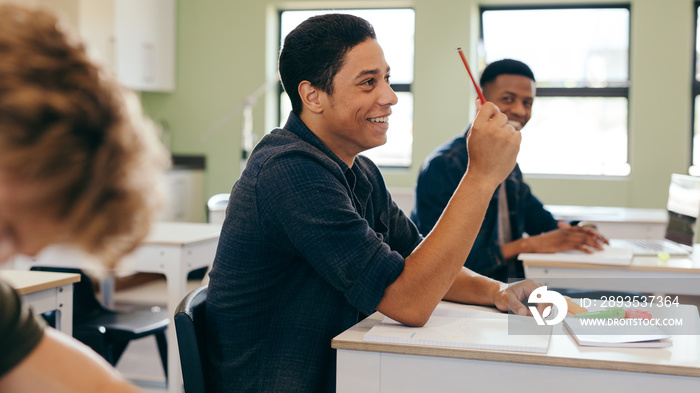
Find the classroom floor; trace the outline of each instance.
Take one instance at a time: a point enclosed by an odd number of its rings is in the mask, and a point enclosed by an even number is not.
[[[117,370],[142,389],[144,393],[163,393],[167,391],[166,381],[155,338],[151,336],[131,341],[117,364]],[[155,306],[166,307],[166,285],[164,280],[156,279],[122,290],[115,291],[115,309],[124,309]],[[201,284],[201,280],[189,280],[187,290],[189,292]]]
[[[132,341],[127,348],[117,365],[117,370],[142,389],[146,393],[162,393],[167,392],[164,372],[161,363],[154,337],[148,337],[141,339]]]

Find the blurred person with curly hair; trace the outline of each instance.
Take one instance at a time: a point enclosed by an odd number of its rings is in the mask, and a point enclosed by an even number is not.
[[[17,254],[35,255],[50,244],[69,244],[83,250],[112,270],[122,256],[134,250],[146,235],[162,201],[161,176],[169,164],[169,156],[158,140],[153,124],[143,116],[137,96],[123,88],[106,72],[89,60],[82,44],[63,29],[57,19],[50,13],[7,4],[0,6],[0,164],[0,263]],[[81,343],[50,328],[34,316],[11,287],[0,280],[0,392],[129,392],[137,390],[103,359]]]

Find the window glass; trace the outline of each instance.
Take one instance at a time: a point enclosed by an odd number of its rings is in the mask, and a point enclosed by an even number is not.
[[[628,104],[626,98],[582,97],[540,97],[535,100],[532,118],[522,130],[523,136],[518,162],[524,172],[542,174],[608,175],[625,175],[629,173],[627,151],[627,112]]]
[[[700,53],[700,40],[698,39],[700,35],[700,23],[698,23],[700,18],[700,7],[697,6],[698,2],[696,2],[696,25],[695,48],[695,68],[693,82],[693,91],[694,97],[693,114],[694,122],[693,127],[691,167],[690,166],[689,172],[691,175],[700,176],[700,118],[698,110],[700,107],[700,56],[697,55]]]
[[[391,82],[397,92],[398,104],[392,107],[386,144],[362,153],[370,157],[378,166],[407,167],[411,165],[412,155],[412,146],[413,98],[409,88],[413,80],[414,38],[415,14],[412,9],[356,9],[354,10],[293,10],[281,12],[280,22],[281,46],[287,34],[303,21],[312,16],[329,13],[347,13],[361,17],[372,23],[377,36],[377,40],[382,47],[387,62],[391,68]],[[291,109],[291,104],[286,94],[282,93],[280,100],[280,126],[284,125]]]
[[[537,81],[537,95],[532,112],[532,118],[523,130],[523,144],[517,161],[525,173],[577,175],[626,175],[630,173],[628,159],[629,19],[629,10],[625,8],[601,8],[519,9],[482,9],[483,46],[481,63],[486,64],[505,58],[517,59],[529,65]],[[574,156],[587,158],[573,160]]]
[[[698,108],[700,108],[700,96],[696,95],[694,101],[694,117],[692,151],[693,151],[692,160],[692,165],[690,169],[690,174],[696,176],[700,176],[700,169],[699,165],[700,161],[700,136],[698,130],[700,130],[700,116],[698,116]]]
[[[483,23],[485,55],[486,64],[504,58],[513,58],[523,61],[536,71],[535,75],[539,86],[584,87],[626,86],[628,81],[629,13],[628,9],[538,9],[524,10],[483,11]]]

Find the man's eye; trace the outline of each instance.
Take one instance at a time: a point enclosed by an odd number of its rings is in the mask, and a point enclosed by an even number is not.
[[[362,84],[371,86],[372,85],[375,83],[374,78],[370,78],[370,79],[364,81]]]

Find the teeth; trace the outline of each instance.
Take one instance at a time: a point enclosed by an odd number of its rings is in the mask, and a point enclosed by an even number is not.
[[[384,123],[388,122],[388,117],[380,117],[376,118],[372,118],[368,119],[369,121],[379,123]]]
[[[522,123],[520,122],[510,120],[506,123],[511,125],[517,130],[518,130],[522,128]]]

